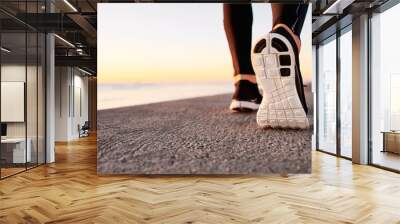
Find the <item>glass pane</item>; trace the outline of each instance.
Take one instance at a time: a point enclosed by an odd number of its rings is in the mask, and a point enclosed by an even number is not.
[[[341,68],[340,76],[340,110],[341,132],[341,148],[341,155],[351,158],[352,156],[352,35],[351,30],[340,37],[340,70]]]
[[[400,68],[398,65],[398,52],[400,52],[400,43],[398,39],[397,31],[392,28],[397,26],[397,23],[400,19],[400,5],[397,5],[392,8],[380,14],[374,15],[372,19],[372,75],[371,79],[372,95],[371,103],[372,139],[372,163],[393,169],[400,170],[400,103],[399,99],[400,91]]]
[[[27,150],[32,152],[30,154],[30,159],[28,159],[27,167],[29,168],[33,167],[37,165],[38,155],[37,139],[38,125],[38,106],[37,108],[38,100],[38,87],[37,89],[38,81],[38,66],[37,68],[38,60],[38,36],[36,31],[29,29],[27,31],[27,90],[26,97],[27,109]],[[26,13],[38,13],[38,6],[37,1],[27,2]],[[35,19],[31,18],[31,22],[35,23]]]
[[[37,86],[38,80],[38,69],[37,65],[38,61],[38,51],[37,47],[38,43],[38,37],[36,32],[28,32],[27,35],[27,70],[27,92],[26,97],[27,109],[27,137],[28,149],[30,157],[27,164],[28,168],[33,167],[37,165],[37,156],[38,158],[37,149],[38,151],[37,144],[38,120],[37,121],[38,111],[37,102],[38,94],[38,90]]]
[[[1,155],[2,177],[8,176],[25,170],[26,162],[30,160],[30,153],[32,152],[26,150],[26,130],[25,107],[26,77],[26,36],[25,32],[7,33],[3,32],[1,35],[2,54],[1,69],[1,116],[2,129],[1,150]]]
[[[318,64],[319,68],[318,75],[318,111],[317,111],[319,115],[318,120],[318,149],[332,153],[336,153],[336,42],[337,41],[333,40],[323,45],[320,45],[318,49]]]
[[[42,164],[45,163],[45,56],[46,58],[45,49],[45,35],[41,33],[38,36],[39,40],[38,41],[38,164]]]

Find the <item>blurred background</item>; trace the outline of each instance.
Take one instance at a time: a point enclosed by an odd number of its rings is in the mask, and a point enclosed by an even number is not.
[[[233,92],[233,69],[229,49],[224,31],[223,22],[222,4],[197,4],[193,3],[181,4],[114,4],[104,3],[98,5],[98,109],[104,109],[201,96]],[[311,8],[305,22],[302,34],[301,68],[306,84],[310,85],[311,79],[312,65],[311,26]],[[270,5],[265,3],[253,3],[253,41],[270,31],[272,22]]]

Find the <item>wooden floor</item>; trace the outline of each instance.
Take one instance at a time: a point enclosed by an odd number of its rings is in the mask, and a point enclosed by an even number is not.
[[[383,152],[376,150],[375,150],[373,154],[373,160],[374,164],[377,164],[382,166],[391,168],[396,170],[400,170],[400,155],[398,154],[393,153],[389,152]]]
[[[96,143],[95,136],[68,144],[58,144],[56,152],[57,163],[40,167],[7,179],[0,181],[0,223],[173,223],[382,223],[400,223],[400,175],[372,167],[353,165],[348,161],[313,151],[313,173],[309,175],[291,175],[287,178],[278,176],[262,176],[258,177],[240,176],[203,176],[179,177],[175,176],[141,177],[118,176],[100,177],[96,175]]]
[[[22,172],[26,170],[24,166],[23,168],[1,168],[1,175],[2,179],[4,177],[10,176],[17,173]]]

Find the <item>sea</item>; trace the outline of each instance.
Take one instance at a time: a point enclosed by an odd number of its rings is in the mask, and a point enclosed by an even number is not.
[[[98,84],[98,98],[97,109],[100,110],[123,107],[139,105],[183,99],[221,94],[232,93],[234,89],[232,82],[197,82],[195,83],[128,83]]]

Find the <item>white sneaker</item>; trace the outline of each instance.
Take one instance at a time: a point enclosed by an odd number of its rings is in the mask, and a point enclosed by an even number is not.
[[[258,85],[260,85],[263,91],[263,98],[257,113],[257,124],[262,127],[283,128],[298,128],[305,129],[309,127],[309,122],[307,116],[307,107],[305,103],[304,91],[302,83],[300,71],[298,63],[298,53],[294,51],[293,46],[287,37],[279,33],[271,32],[261,37],[256,43],[252,50],[252,64],[255,72]],[[297,89],[296,85],[301,87]]]

